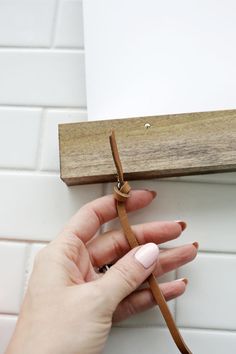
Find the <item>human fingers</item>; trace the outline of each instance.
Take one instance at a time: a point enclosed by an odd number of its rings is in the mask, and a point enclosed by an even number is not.
[[[199,243],[195,242],[193,244],[189,244],[169,249],[163,250],[160,251],[159,257],[154,270],[154,275],[159,277],[160,276],[166,273],[176,269],[194,260],[197,254],[198,248],[198,244]]]
[[[142,284],[147,277],[151,274],[155,267],[159,252],[158,246],[153,243],[148,243],[142,246],[136,247],[130,251],[123,257],[116,262],[98,281],[98,283],[106,299],[107,306],[114,311],[120,302],[131,293],[136,290],[138,286]]]
[[[117,213],[115,200],[113,195],[107,195],[94,200],[86,204],[82,207],[79,210],[70,220],[68,224],[64,228],[71,231],[84,242],[86,242],[94,236],[102,224],[103,224],[117,217]],[[136,210],[144,207],[151,203],[151,202],[156,195],[155,191],[143,190],[134,190],[130,192],[130,196],[127,200],[126,204],[126,208],[127,212]]]
[[[130,247],[126,238],[122,230],[111,230],[106,232],[100,236],[93,239],[87,244],[87,248],[89,253],[92,264],[97,267],[101,267],[102,265],[112,263],[117,260],[129,251]],[[178,237],[186,227],[186,223],[182,221],[165,221],[161,222],[153,222],[142,224],[132,226],[132,229],[140,245],[145,243],[152,242],[159,244],[172,240]]]
[[[157,305],[155,300],[151,292],[150,288],[144,288],[146,289],[137,290],[124,299],[118,306],[113,316],[113,322],[118,322],[126,319],[132,315],[134,315],[149,309]],[[161,290],[166,300],[168,301],[177,297],[183,294],[186,288],[187,284],[187,279],[183,278],[185,279],[180,279],[173,281],[160,284]]]
[[[197,255],[198,249],[198,244],[199,243],[195,242],[193,243],[169,249],[162,249],[160,250],[158,259],[156,263],[156,265],[153,271],[154,275],[159,277],[184,265],[194,260]]]

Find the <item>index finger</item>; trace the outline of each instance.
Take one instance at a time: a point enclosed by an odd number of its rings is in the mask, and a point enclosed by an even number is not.
[[[117,213],[115,200],[113,195],[106,195],[90,202],[86,204],[81,208],[78,211],[70,220],[65,228],[71,231],[85,243],[91,239],[96,233],[101,226],[105,223],[117,217]],[[127,200],[126,204],[126,208],[127,212],[134,211],[144,207],[151,203],[151,202],[156,196],[156,192],[148,190],[134,190],[130,192],[130,196]]]

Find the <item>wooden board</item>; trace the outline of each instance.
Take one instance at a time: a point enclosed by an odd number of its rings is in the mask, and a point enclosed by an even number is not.
[[[61,178],[68,185],[95,183],[116,181],[116,172],[109,143],[109,136],[111,129],[115,129],[117,143],[125,175],[125,179],[130,180],[190,175],[231,171],[236,171],[236,110],[206,112],[147,117],[85,122],[59,125],[60,163]]]

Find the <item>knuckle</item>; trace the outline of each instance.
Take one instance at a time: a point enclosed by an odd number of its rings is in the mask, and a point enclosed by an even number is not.
[[[113,267],[113,271],[117,273],[119,277],[123,282],[129,291],[136,289],[139,284],[137,272],[135,270],[131,265],[123,264],[122,265],[116,264]]]

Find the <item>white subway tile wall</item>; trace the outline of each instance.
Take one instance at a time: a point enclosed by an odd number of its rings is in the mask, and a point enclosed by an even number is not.
[[[5,49],[1,49],[0,64],[1,90],[0,93],[0,104],[5,105],[43,106],[78,107],[86,106],[85,90],[84,55],[81,51],[68,49],[62,50],[55,50],[37,49],[33,50],[27,49]]]
[[[0,315],[0,353],[4,353],[5,350],[11,337],[14,330],[17,319],[17,316],[5,315]]]
[[[0,175],[0,192],[1,198],[0,207],[1,223],[0,236],[6,238],[13,239],[17,238],[22,239],[47,241],[56,236],[70,216],[80,207],[85,203],[98,197],[102,194],[102,185],[96,185],[76,186],[68,188],[60,179],[58,174],[54,175],[50,174],[41,175],[37,172],[33,173],[16,173],[12,174],[8,173]]]
[[[91,200],[111,191],[112,184],[107,184],[105,190],[101,184],[84,186],[68,187],[60,180],[58,152],[57,124],[87,120],[84,61],[82,1],[76,0],[38,0],[33,2],[22,0],[1,0],[0,5],[0,191],[0,346],[0,354],[3,354],[14,328],[21,301],[29,279],[36,253],[56,236],[70,216],[81,206]],[[132,182],[132,188],[150,188],[158,191],[158,198],[146,209],[130,214],[130,222],[135,223],[166,219],[185,219],[188,223],[188,227],[181,238],[166,245],[168,247],[198,240],[200,244],[200,255],[196,261],[164,277],[161,281],[182,277],[189,277],[189,285],[185,295],[170,304],[173,313],[193,353],[210,354],[234,353],[236,346],[236,308],[235,304],[236,290],[234,281],[236,265],[236,240],[235,236],[236,222],[236,173],[207,176],[194,176],[162,181],[155,180]],[[121,323],[114,328],[104,351],[107,354],[125,353],[169,354],[176,353],[176,349],[157,310],[153,309]],[[106,228],[116,226],[118,223],[109,223]]]
[[[35,169],[37,158],[40,132],[42,109],[28,108],[14,108],[16,107],[8,108],[0,107],[0,164],[1,168]],[[18,133],[22,131],[22,134]]]
[[[61,47],[82,48],[84,44],[83,27],[82,1],[72,0],[66,0],[60,2],[58,17],[57,28],[55,32],[55,47]]]
[[[236,267],[236,255],[228,254],[223,254],[219,255],[208,253],[210,254],[200,254],[195,263],[183,267],[177,271],[178,277],[182,278],[184,276],[190,279],[189,290],[184,297],[177,300],[176,315],[177,321],[180,326],[189,327],[221,329],[235,330],[236,324],[235,310],[236,288],[234,282],[234,274]]]
[[[162,354],[177,354],[178,352],[174,344],[170,340],[168,330],[161,328],[157,329],[152,327],[146,328],[148,327],[139,328],[113,328],[105,348],[104,354],[128,354],[132,353],[139,354],[151,354],[155,353]],[[236,342],[236,337],[234,332],[227,331],[217,331],[193,329],[183,329],[181,332],[187,342],[191,348],[194,354],[219,354],[228,353],[232,354],[235,352]]]
[[[26,256],[27,244],[22,242],[23,243],[15,242],[13,243],[5,241],[0,241],[0,290],[0,313],[17,314],[19,310],[20,304],[22,298],[24,278],[24,272],[25,268]]]
[[[0,45],[4,47],[49,47],[51,44],[51,38],[55,20],[55,8],[56,0],[39,0],[35,1],[23,0],[18,1],[16,0],[1,0],[0,7]]]

